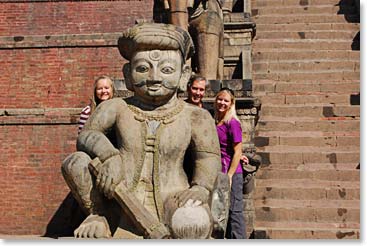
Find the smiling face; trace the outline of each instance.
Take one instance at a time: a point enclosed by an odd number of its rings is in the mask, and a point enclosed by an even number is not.
[[[232,99],[232,98],[228,91],[224,90],[220,92],[219,92],[216,98],[215,104],[216,108],[215,108],[217,111],[219,115],[224,116],[230,108],[231,107],[233,102]]]
[[[95,93],[96,99],[97,97],[99,101],[104,101],[112,98],[113,94],[112,82],[108,79],[106,78],[102,78],[97,81],[95,88]]]
[[[128,76],[136,96],[144,102],[157,104],[159,102],[167,102],[176,92],[179,85],[182,73],[182,58],[180,52],[176,50],[152,50],[148,51],[137,51],[130,61],[129,75]]]
[[[200,106],[202,105],[202,99],[205,93],[205,84],[206,84],[205,80],[194,80],[188,90],[188,98],[189,102],[195,105]]]

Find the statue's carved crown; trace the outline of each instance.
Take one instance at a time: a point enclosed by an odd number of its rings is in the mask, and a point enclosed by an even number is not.
[[[152,50],[180,50],[183,57],[186,61],[194,52],[194,48],[192,40],[188,32],[177,26],[168,24],[154,23],[141,23],[136,25],[125,31],[122,35],[118,40],[118,48],[121,56],[130,61],[132,55],[137,51]]]

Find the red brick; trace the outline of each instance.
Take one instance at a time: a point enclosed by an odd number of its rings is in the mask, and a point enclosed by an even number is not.
[[[44,2],[40,3],[36,2],[12,3],[1,3],[0,14],[0,28],[2,36],[46,35],[65,34],[105,33],[114,32],[120,32],[128,27],[133,25],[136,19],[144,18],[148,19],[152,19],[152,12],[153,2],[146,0],[124,0],[120,1],[90,1],[56,2]]]
[[[83,107],[88,104],[95,78],[102,74],[107,74],[114,78],[122,78],[121,68],[124,61],[119,54],[117,49],[106,48],[85,48],[81,49],[63,48],[46,49],[8,50],[1,50],[2,56],[1,60],[8,63],[12,62],[11,68],[6,66],[1,66],[0,71],[4,79],[0,86],[0,88],[4,93],[0,98],[0,103],[3,108],[36,108],[59,107]],[[16,69],[17,73],[13,72]]]
[[[0,227],[0,234],[42,234],[46,228],[47,224],[60,205],[69,191],[63,178],[60,169],[62,160],[69,154],[75,150],[75,141],[77,134],[77,125],[71,125],[67,126],[61,125],[38,125],[19,126],[4,125],[0,127],[0,147],[2,154],[0,158],[1,168],[2,169],[0,182],[2,199],[0,201],[1,226],[6,224],[6,227]]]
[[[0,160],[1,165],[0,234],[20,235],[25,234],[43,235],[51,219],[69,192],[60,170],[62,160],[69,154],[75,151],[77,132],[76,122],[81,108],[88,104],[92,91],[92,86],[95,78],[103,73],[120,80],[123,76],[121,70],[122,66],[126,61],[120,56],[116,47],[117,35],[141,18],[152,19],[153,1],[141,0],[131,1],[124,0],[120,1],[85,1],[3,2],[0,9],[0,72],[2,76],[0,103],[2,107],[0,114],[0,149],[2,153]]]

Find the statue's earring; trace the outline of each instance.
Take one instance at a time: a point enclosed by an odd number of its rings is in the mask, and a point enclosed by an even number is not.
[[[179,90],[183,92],[186,91],[187,87],[187,84],[191,76],[191,74],[192,70],[190,66],[186,65],[184,65],[182,70],[182,74],[180,78],[179,85]]]
[[[122,71],[124,76],[126,88],[131,91],[134,91],[134,88],[132,83],[131,74],[131,68],[130,63],[125,63],[122,69]]]

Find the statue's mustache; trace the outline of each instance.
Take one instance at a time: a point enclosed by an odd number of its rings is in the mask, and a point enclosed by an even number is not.
[[[135,83],[134,82],[134,86],[138,87],[147,86],[152,86],[156,84],[161,85],[166,88],[169,89],[174,89],[178,86],[177,85],[173,85],[168,82],[169,81],[163,80],[142,80]]]

